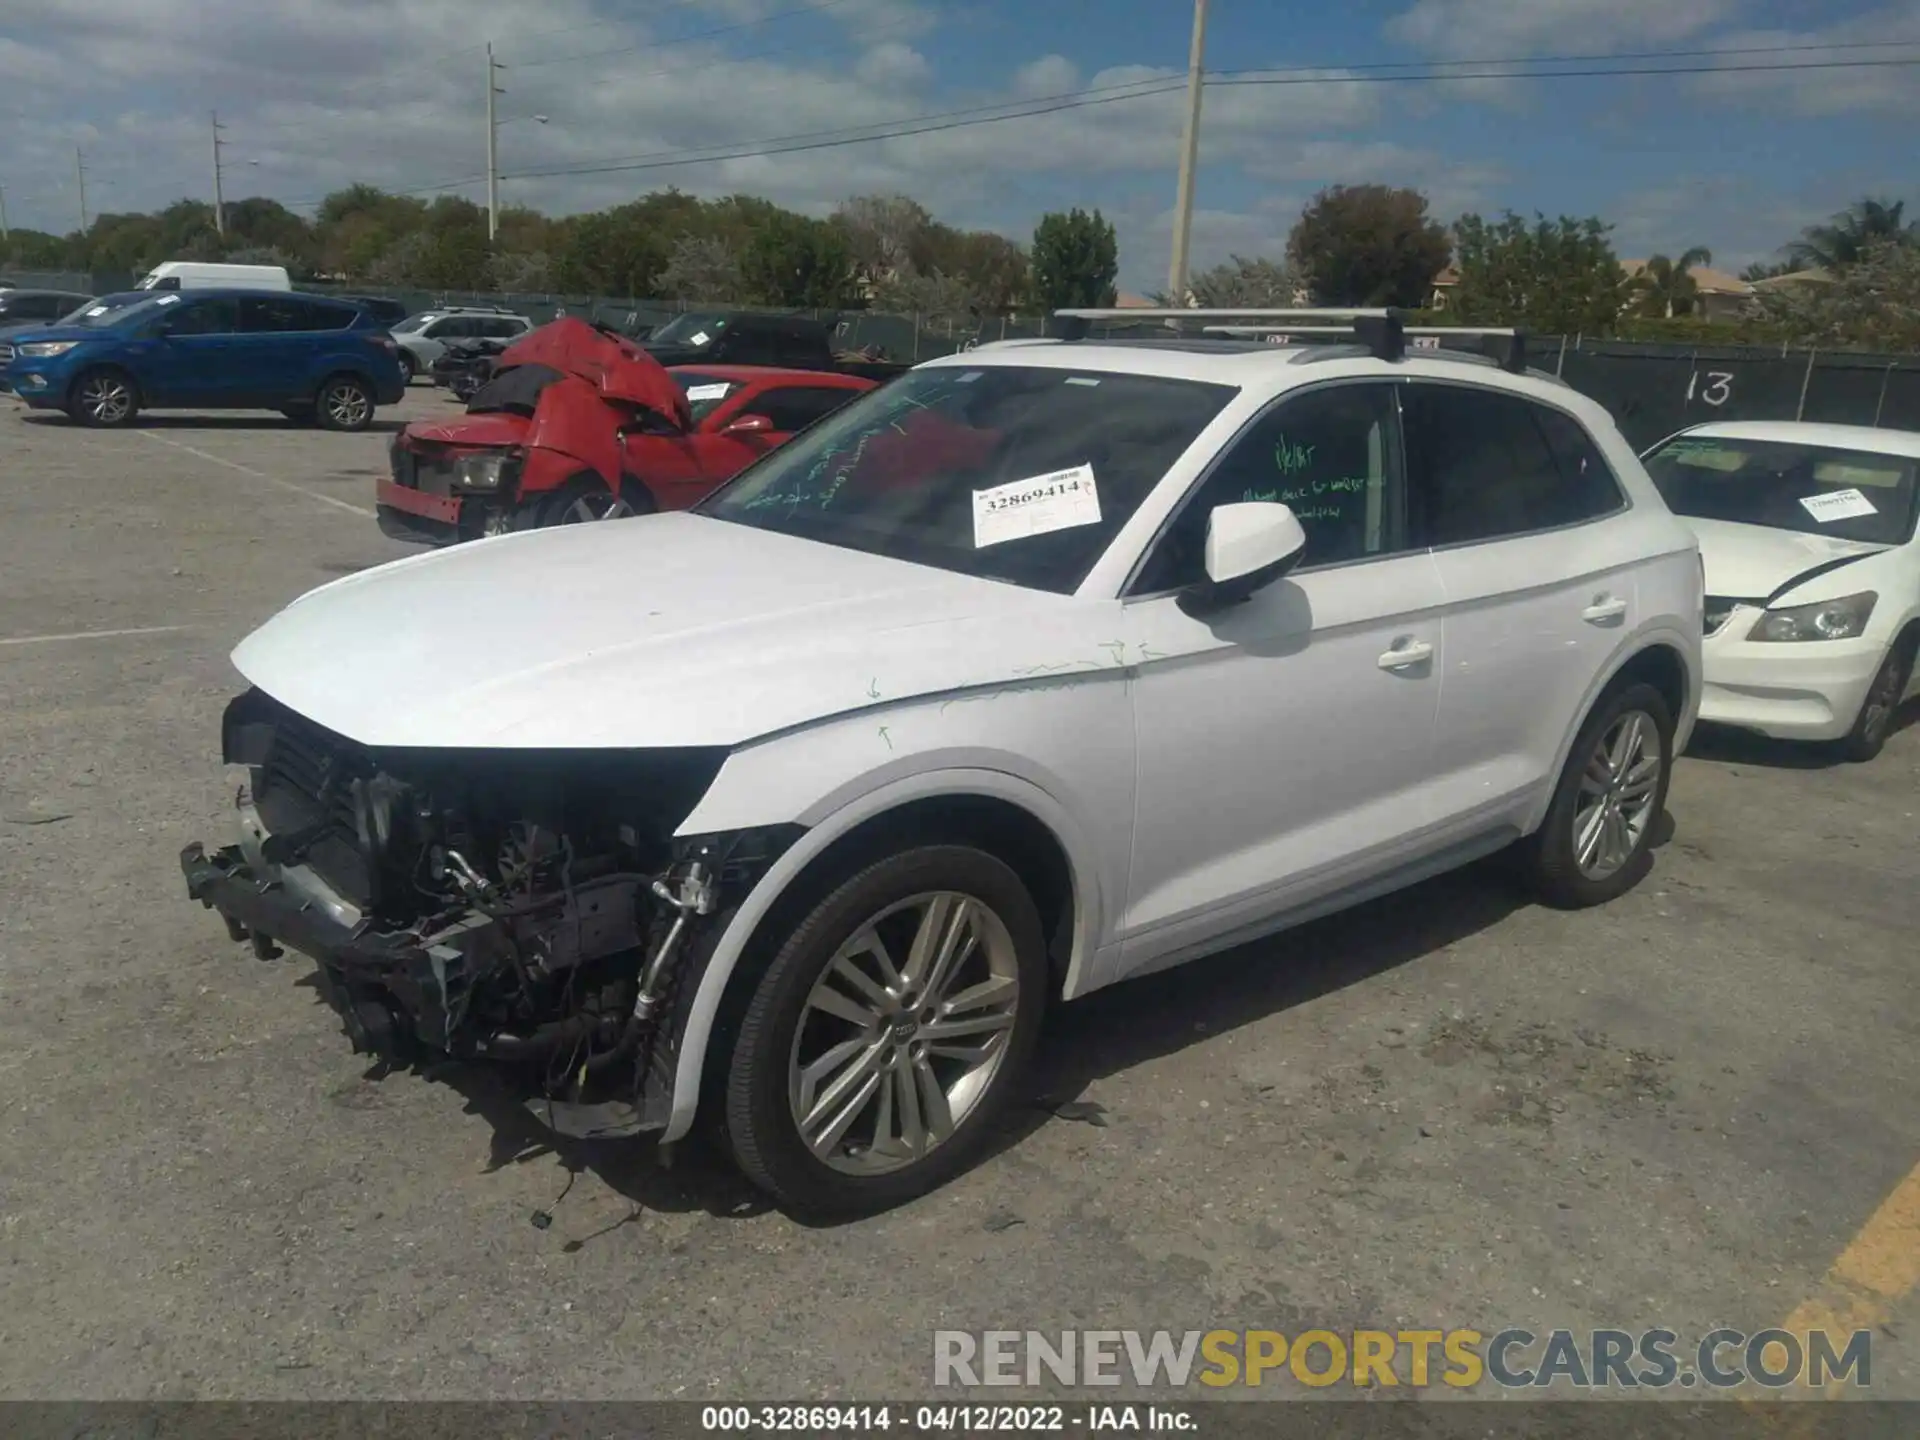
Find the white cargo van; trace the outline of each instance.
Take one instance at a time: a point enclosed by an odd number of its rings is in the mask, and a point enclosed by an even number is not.
[[[136,288],[143,290],[179,290],[209,288],[233,288],[287,291],[293,289],[290,277],[285,267],[182,261],[160,263],[139,282]]]

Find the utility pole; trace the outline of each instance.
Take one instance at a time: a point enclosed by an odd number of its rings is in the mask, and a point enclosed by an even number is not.
[[[1208,0],[1196,0],[1190,54],[1187,116],[1179,171],[1169,283],[1170,304],[1177,306],[1186,305],[1189,248],[1204,80],[1204,49]]]
[[[6,242],[9,238],[9,232],[6,218],[5,203],[5,186],[0,184],[0,243]]]
[[[81,148],[75,145],[75,163],[81,226],[80,231],[84,235],[90,227],[87,208],[85,184],[85,170]]]
[[[488,236],[490,244],[496,237],[499,222],[496,96],[505,92],[496,85],[497,72],[504,68],[494,58],[491,42],[486,45],[486,99]]]
[[[210,112],[211,118],[212,152],[214,188],[214,218],[217,234],[225,236],[224,218],[222,166],[221,152],[223,143],[220,134],[222,127],[215,112]]]

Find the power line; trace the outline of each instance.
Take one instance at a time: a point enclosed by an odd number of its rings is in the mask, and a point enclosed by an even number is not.
[[[1134,83],[1148,88],[1109,87],[1065,94],[1030,102],[1010,102],[853,128],[876,133],[809,132],[693,151],[678,151],[518,172],[502,177],[509,179],[553,178],[663,169],[735,159],[759,158],[901,138],[1029,118],[1169,93],[1184,88],[1185,79],[1175,78]],[[1920,56],[1908,58],[1786,62],[1729,66],[1618,66],[1584,69],[1477,71],[1467,75],[1433,70],[1408,74],[1327,74],[1316,71],[1218,71],[1208,76],[1209,86],[1271,86],[1441,82],[1494,79],[1546,79],[1612,76],[1725,74],[1909,66],[1920,65]],[[982,110],[1004,109],[1025,103],[1027,107],[1002,114],[980,114]]]

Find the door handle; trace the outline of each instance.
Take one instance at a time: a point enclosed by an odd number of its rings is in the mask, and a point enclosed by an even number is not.
[[[1421,641],[1414,641],[1398,645],[1380,655],[1377,662],[1380,668],[1387,670],[1399,670],[1409,668],[1430,661],[1434,652],[1431,644]]]
[[[1594,603],[1582,611],[1582,619],[1590,623],[1601,624],[1620,618],[1626,613],[1628,606],[1626,600],[1603,595],[1595,597]]]

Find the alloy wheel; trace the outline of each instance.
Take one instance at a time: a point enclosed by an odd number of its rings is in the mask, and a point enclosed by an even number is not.
[[[328,387],[322,398],[322,403],[332,424],[339,429],[356,429],[365,424],[370,416],[370,399],[364,390],[356,384],[340,382]]]
[[[110,373],[88,377],[83,383],[78,396],[81,409],[93,422],[104,425],[115,425],[126,419],[132,409],[133,399],[130,385]]]
[[[1663,768],[1658,725],[1648,713],[1637,709],[1624,712],[1606,729],[1583,770],[1573,818],[1574,859],[1581,874],[1589,880],[1604,880],[1618,873],[1634,858],[1648,831]]]
[[[590,492],[575,498],[562,514],[561,522],[566,524],[591,522],[631,517],[635,512],[623,497],[606,492]]]
[[[809,993],[793,1041],[789,1064],[789,1105],[800,1139],[814,1157],[839,1173],[880,1175],[917,1163],[950,1138],[985,1096],[1004,1058],[1020,1007],[1020,972],[1011,934],[993,909],[968,895],[943,891],[912,896],[868,918],[837,949]]]

